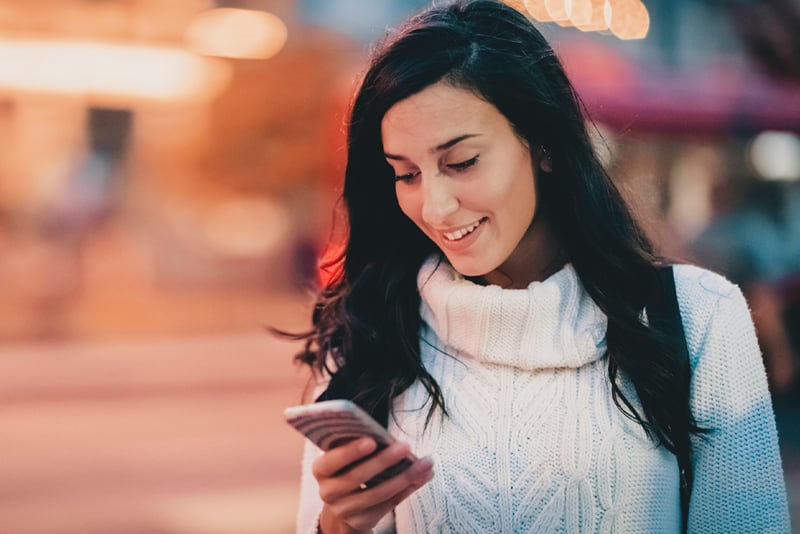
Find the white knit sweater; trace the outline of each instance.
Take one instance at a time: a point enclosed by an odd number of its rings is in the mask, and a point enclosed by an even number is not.
[[[681,519],[676,458],[663,447],[655,447],[639,425],[625,417],[612,401],[604,354],[606,318],[584,290],[570,264],[543,282],[534,282],[522,291],[480,286],[464,279],[446,263],[430,260],[421,269],[418,280],[423,303],[422,362],[442,388],[449,417],[435,417],[423,432],[429,399],[419,382],[396,399],[389,431],[410,443],[417,456],[433,456],[435,478],[396,508],[394,516],[397,533],[482,533],[559,532],[679,533]],[[784,482],[766,377],[747,306],[739,289],[718,275],[695,267],[675,267],[677,293],[691,359],[691,407],[699,423],[714,432],[693,441],[695,478],[689,510],[689,531],[715,533],[786,533],[790,531]],[[315,450],[307,448],[297,532],[308,532],[321,507],[316,484],[309,471]],[[629,400],[637,397],[623,377],[621,384]]]

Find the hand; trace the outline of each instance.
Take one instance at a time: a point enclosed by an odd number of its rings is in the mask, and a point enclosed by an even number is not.
[[[312,472],[318,483],[324,505],[320,519],[320,530],[325,534],[370,532],[380,519],[411,494],[433,478],[432,461],[428,458],[416,459],[411,466],[395,476],[372,487],[364,489],[367,481],[410,455],[410,448],[406,443],[396,442],[374,456],[361,462],[357,462],[375,451],[376,444],[372,439],[364,438],[333,449],[316,459],[312,466]]]

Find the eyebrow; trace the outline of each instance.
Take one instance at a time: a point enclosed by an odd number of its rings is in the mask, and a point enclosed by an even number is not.
[[[456,137],[448,141],[437,146],[431,150],[432,153],[439,152],[450,148],[462,141],[471,138],[480,136],[480,134],[465,134]],[[391,154],[389,153],[384,153],[385,158],[392,160],[408,160],[405,156]]]

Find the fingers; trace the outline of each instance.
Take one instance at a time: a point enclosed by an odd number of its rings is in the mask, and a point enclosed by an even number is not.
[[[363,438],[328,451],[315,460],[312,466],[312,472],[318,482],[319,493],[329,517],[358,530],[371,528],[387,513],[406,498],[433,478],[433,461],[428,458],[417,459],[412,456],[408,443],[395,442],[384,449],[376,452],[377,445],[373,439]],[[409,462],[408,467],[394,475],[395,468],[390,471],[392,477],[378,482],[375,486],[367,488],[365,484],[380,474],[387,475],[386,471],[402,461]]]
[[[401,473],[383,482],[372,488],[367,489],[360,492],[363,497],[380,504],[388,504],[393,507],[419,488],[423,486],[433,478],[433,461],[429,458],[423,458],[417,460],[407,469]]]
[[[312,465],[312,474],[316,479],[332,477],[339,473],[348,466],[360,460],[375,451],[376,445],[375,441],[369,438],[363,438],[333,449],[320,456]]]
[[[390,510],[394,508],[409,496],[423,486],[432,480],[434,473],[432,469],[428,469],[424,477],[413,485],[408,487],[388,500],[386,504]]]
[[[395,466],[402,462],[411,465],[414,459],[410,452],[410,447],[405,443],[396,442],[366,461],[357,464],[351,467],[346,474],[348,479],[360,486],[363,484],[373,485],[381,481],[375,481],[370,484],[373,478],[379,475],[384,479],[393,475],[396,473],[385,473],[386,470],[395,471]],[[398,468],[397,473],[402,472]]]
[[[433,461],[427,458],[417,460],[406,470],[372,488],[354,491],[348,494],[326,503],[335,516],[349,525],[357,529],[365,529],[372,528],[381,518],[409,496],[430,481],[433,477]]]
[[[319,473],[334,473],[327,476],[317,476],[321,497],[324,502],[331,503],[354,493],[362,491],[363,485],[377,475],[390,468],[402,460],[412,458],[408,444],[396,442],[364,461],[364,453],[359,457],[358,446],[354,447],[357,451],[346,451],[327,462],[321,462],[322,458],[335,451],[335,449],[320,458]],[[364,446],[361,451],[367,450]],[[353,465],[354,458],[357,463]]]

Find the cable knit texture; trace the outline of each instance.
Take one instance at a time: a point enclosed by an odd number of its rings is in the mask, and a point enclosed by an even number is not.
[[[417,456],[433,456],[436,477],[395,509],[397,533],[473,533],[560,532],[668,533],[681,531],[677,459],[663,447],[655,447],[638,424],[624,417],[612,400],[605,355],[606,317],[586,293],[570,264],[546,280],[517,291],[477,285],[463,278],[446,263],[431,258],[421,269],[418,279],[422,301],[422,362],[442,388],[450,417],[438,416],[423,430],[430,401],[423,387],[417,383],[394,400],[396,418],[390,422],[390,432],[410,443]],[[675,267],[676,287],[690,353],[692,372],[691,405],[700,425],[714,429],[710,435],[693,440],[695,478],[689,512],[689,532],[790,532],[788,510],[772,409],[763,366],[746,302],[738,288],[716,274],[691,266]],[[304,533],[321,507],[314,478],[308,473],[314,451],[307,451],[298,529]],[[629,399],[636,401],[632,386],[621,376],[621,384]]]

